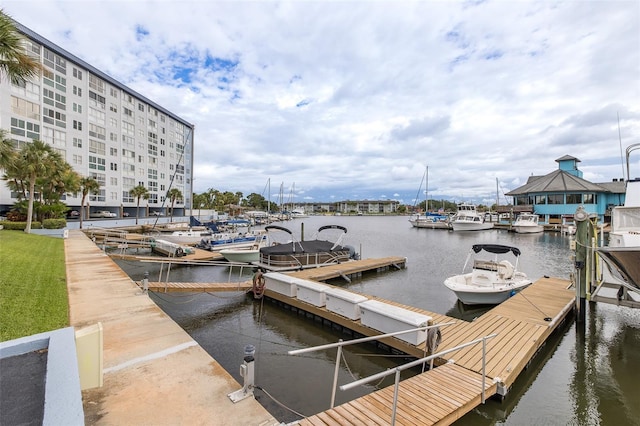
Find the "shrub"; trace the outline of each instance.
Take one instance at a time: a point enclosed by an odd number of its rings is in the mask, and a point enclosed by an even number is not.
[[[62,229],[66,227],[67,223],[65,219],[45,219],[42,224],[43,228],[46,229]],[[33,228],[33,223],[32,226]]]
[[[2,224],[4,229],[7,230],[20,230],[24,231],[26,227],[26,222],[19,222],[3,221]],[[41,223],[36,221],[33,221],[31,227],[33,229],[41,229],[42,227]]]

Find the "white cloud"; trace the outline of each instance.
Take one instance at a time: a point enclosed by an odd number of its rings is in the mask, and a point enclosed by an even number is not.
[[[478,201],[494,199],[496,177],[506,192],[526,182],[530,174],[546,174],[556,169],[555,158],[568,154],[579,158],[586,177],[605,182],[621,175],[618,113],[623,146],[637,142],[640,132],[640,10],[634,1],[600,2],[359,2],[91,1],[89,6],[79,2],[46,0],[4,0],[3,10],[22,24],[196,125],[195,191],[214,189],[262,193],[269,178],[274,194],[282,181],[287,188],[295,184],[298,199],[322,201],[362,198],[414,199],[426,164],[430,167],[429,194],[453,200],[471,196]]]

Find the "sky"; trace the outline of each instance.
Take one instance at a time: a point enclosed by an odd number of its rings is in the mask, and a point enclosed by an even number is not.
[[[624,149],[640,141],[640,1],[286,1],[183,1],[0,0],[0,8],[15,20],[189,122],[195,125],[194,192],[213,190],[259,194],[288,202],[326,202],[346,200],[395,200],[411,205],[425,198],[488,204],[511,202],[504,194],[526,183],[530,175],[544,175],[557,169],[556,159],[568,154],[577,158],[585,179],[598,183],[623,178]],[[631,176],[640,176],[640,151],[631,156]]]

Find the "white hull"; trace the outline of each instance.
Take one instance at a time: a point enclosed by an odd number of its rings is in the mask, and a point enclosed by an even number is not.
[[[513,228],[516,233],[526,234],[539,233],[544,231],[544,227],[539,224],[539,215],[536,214],[522,213],[514,223]]]
[[[252,247],[244,249],[241,248],[237,249],[223,249],[219,251],[229,262],[242,263],[250,263],[259,261],[259,249],[251,248]]]
[[[189,236],[187,235],[179,235],[163,234],[162,239],[176,244],[185,245],[194,245],[200,242],[202,239],[208,236],[194,235]]]
[[[461,302],[467,305],[490,304],[498,304],[503,302],[518,292],[532,284],[532,282],[523,273],[516,273],[514,279],[504,282],[499,282],[488,285],[485,284],[481,285],[471,283],[472,273],[459,275],[448,278],[444,283],[446,287],[453,291]]]
[[[421,218],[419,219],[410,219],[409,221],[413,227],[419,228],[436,229],[451,229],[449,222],[441,221],[435,221]]]
[[[540,233],[544,231],[544,227],[541,225],[514,225],[514,230],[516,233],[527,234]]]
[[[482,222],[460,221],[453,221],[452,226],[453,231],[476,231],[492,229],[494,227],[493,223]]]
[[[458,211],[452,222],[452,229],[455,231],[476,231],[492,229],[494,226],[492,222],[486,222],[483,216],[477,213],[475,205],[462,203],[458,205]]]

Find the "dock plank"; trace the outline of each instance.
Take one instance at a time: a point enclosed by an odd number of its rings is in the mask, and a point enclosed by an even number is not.
[[[252,288],[252,284],[249,280],[242,282],[212,283],[173,282],[148,282],[148,290],[153,291],[166,293],[173,292],[232,292],[236,291],[241,292],[246,292]],[[138,282],[139,287],[143,285]]]

